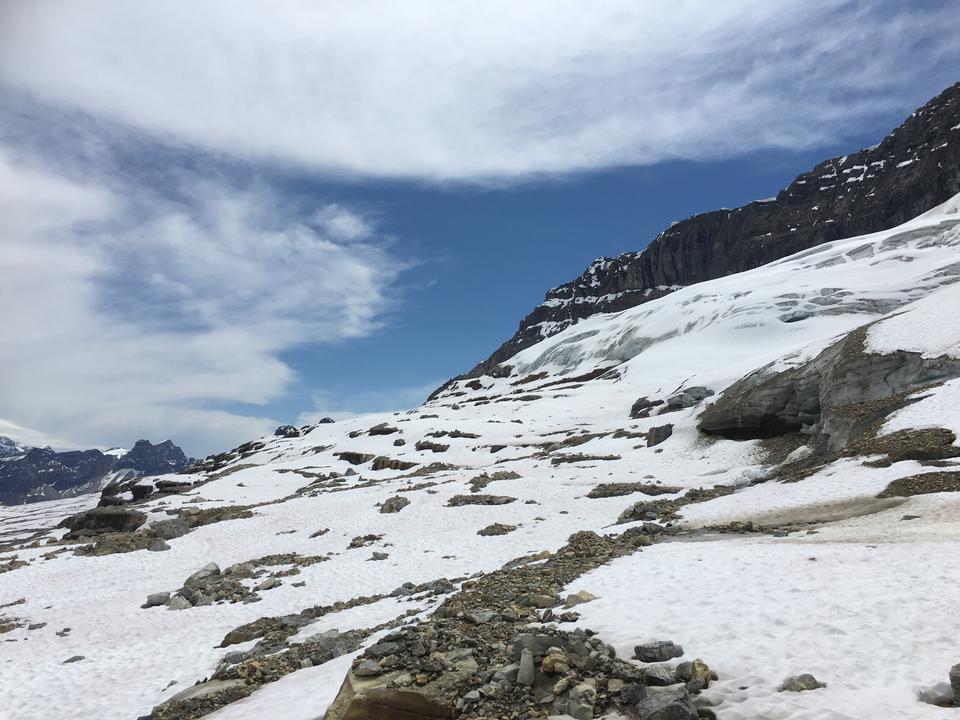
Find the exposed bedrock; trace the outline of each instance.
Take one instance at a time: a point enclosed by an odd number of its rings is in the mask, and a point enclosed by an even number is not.
[[[778,373],[767,366],[744,377],[726,389],[718,400],[701,413],[698,426],[703,433],[734,439],[768,438],[802,430],[821,433],[827,438],[827,450],[836,452],[893,410],[909,402],[908,395],[917,390],[960,376],[960,360],[945,356],[925,359],[920,353],[901,351],[885,354],[868,353],[863,345],[870,325],[856,329],[805,364]]]

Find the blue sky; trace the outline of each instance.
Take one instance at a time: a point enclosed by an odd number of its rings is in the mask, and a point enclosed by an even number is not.
[[[196,455],[225,449],[287,421],[416,405],[438,383],[469,368],[507,339],[547,289],[577,276],[595,257],[640,249],[670,222],[695,213],[772,196],[798,173],[827,157],[875,143],[917,106],[960,78],[960,23],[951,2],[832,1],[635,3],[625,0],[463,4],[428,0],[400,4],[372,2],[126,3],[119,0],[37,0],[0,9],[0,301],[7,310],[0,359],[0,433],[63,447],[129,445],[139,437],[172,438]]]

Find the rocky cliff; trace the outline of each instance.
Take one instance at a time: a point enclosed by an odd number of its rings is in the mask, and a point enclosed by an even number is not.
[[[58,452],[49,447],[31,448],[16,443],[8,438],[0,438],[0,504],[13,505],[73,496],[89,492],[98,492],[106,476],[115,470],[127,470],[134,475],[154,475],[179,471],[190,461],[179,447],[169,440],[155,445],[146,440],[139,440],[131,451],[121,455],[105,453],[95,449],[78,451]]]
[[[620,311],[668,294],[679,287],[755,268],[771,261],[823,243],[894,227],[960,193],[960,82],[925,104],[877,145],[849,155],[829,159],[800,175],[774,198],[692,216],[665,229],[645,250],[596,260],[577,279],[548,291],[544,301],[522,320],[516,334],[463,377],[479,377],[522,350],[594,314]]]

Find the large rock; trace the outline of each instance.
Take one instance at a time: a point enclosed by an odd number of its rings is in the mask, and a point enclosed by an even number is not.
[[[132,532],[141,526],[146,521],[146,515],[142,512],[130,508],[109,506],[95,508],[70,516],[60,523],[60,527],[66,527],[70,530],[69,537],[76,537],[115,532]]]
[[[380,507],[380,513],[387,513],[387,514],[400,512],[404,508],[410,504],[410,500],[408,498],[401,496],[393,496],[383,502]]]
[[[853,331],[809,361],[797,367],[776,373],[769,365],[748,375],[727,388],[718,400],[705,410],[699,418],[699,428],[704,433],[734,439],[768,438],[802,430],[816,431],[828,437],[828,450],[837,451],[844,447],[861,432],[897,406],[875,403],[882,400],[895,401],[906,394],[935,383],[960,376],[960,360],[948,357],[926,358],[920,353],[901,351],[886,354],[866,353],[864,346],[869,325]]]
[[[405,688],[387,686],[397,673],[368,677],[358,677],[356,673],[349,672],[337,696],[325,715],[323,720],[432,720],[452,718],[454,708],[444,700],[438,690],[430,686]]]

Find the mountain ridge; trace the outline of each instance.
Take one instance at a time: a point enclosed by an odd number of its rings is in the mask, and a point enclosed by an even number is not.
[[[960,193],[960,83],[955,83],[913,113],[876,145],[851,154],[827,159],[797,177],[774,198],[752,202],[735,209],[722,209],[696,214],[665,229],[644,250],[597,258],[580,276],[546,292],[545,300],[520,321],[517,332],[484,360],[453,380],[478,377],[490,373],[522,350],[594,314],[620,311],[653,300],[687,285],[747,270],[826,242],[883,230],[899,225]]]
[[[133,449],[120,455],[112,451],[104,452],[97,449],[58,452],[49,447],[40,448],[27,446],[0,435],[0,504],[12,505],[64,498],[98,491],[113,471],[126,471],[133,475],[155,475],[178,472],[192,461],[170,439],[154,445],[147,440],[138,440]]]

